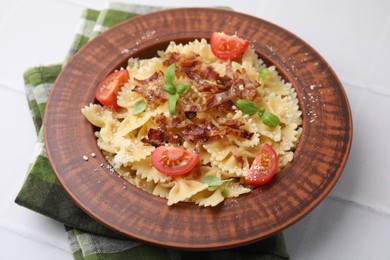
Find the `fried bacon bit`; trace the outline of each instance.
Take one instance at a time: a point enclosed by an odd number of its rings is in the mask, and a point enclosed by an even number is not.
[[[158,71],[160,72],[156,72],[148,78],[146,79],[135,79],[138,83],[140,83],[131,90],[140,94],[149,102],[156,104],[160,104],[164,102],[169,99],[169,94],[165,91],[163,89],[164,82],[163,75],[163,71]]]
[[[248,140],[252,138],[253,135],[254,134],[246,130],[244,130],[240,132],[239,137],[246,139],[248,139]]]
[[[225,119],[219,118],[218,122],[220,126],[225,126],[229,127],[233,129],[239,129],[246,124],[240,119]]]
[[[232,78],[224,77],[225,78],[220,78],[220,82],[223,82],[229,86],[228,90],[211,95],[207,97],[204,106],[205,110],[216,108],[224,104],[223,108],[230,110],[232,109],[232,105],[236,99],[243,99],[253,101],[258,97],[258,92],[255,90],[260,86],[258,82],[254,81],[251,81],[245,69],[242,69],[242,71],[237,70],[232,74]],[[232,102],[228,106],[226,106],[226,102],[230,102],[228,101]],[[228,71],[228,65],[226,69]]]
[[[215,71],[215,69],[211,66],[207,66],[204,70],[200,71],[199,75],[201,79],[204,79],[216,81],[218,84],[218,80],[220,79],[219,73]]]
[[[175,52],[165,53],[163,63],[164,67],[174,63],[176,68],[175,77],[187,77],[191,83],[191,88],[195,87],[203,96],[201,100],[194,100],[190,94],[182,94],[176,106],[179,115],[166,117],[162,113],[155,118],[156,127],[149,130],[147,138],[144,138],[142,141],[157,147],[165,144],[182,145],[184,141],[189,141],[195,144],[195,150],[199,150],[202,144],[211,139],[223,139],[230,135],[250,140],[254,134],[242,128],[246,123],[241,119],[218,119],[218,127],[209,121],[196,118],[197,113],[213,109],[223,113],[236,110],[234,104],[237,99],[243,99],[252,101],[259,100],[257,89],[260,85],[257,81],[252,81],[245,69],[233,71],[230,62],[226,62],[225,75],[221,76],[213,67],[202,63],[199,55],[194,53],[182,54]],[[168,100],[169,94],[163,90],[164,82],[164,73],[161,71],[144,80],[136,79],[138,85],[132,89],[143,96],[149,102],[156,104],[160,104]],[[237,155],[236,160],[240,163],[244,163],[243,158]]]
[[[241,138],[252,139],[253,133],[242,129],[239,129],[245,124],[237,119],[220,120],[220,124],[221,128],[216,126],[208,121],[201,121],[194,123],[189,120],[180,118],[176,116],[167,118],[162,113],[155,118],[156,127],[149,130],[147,138],[143,138],[142,142],[151,144],[156,147],[167,144],[182,145],[184,141],[189,141],[195,144],[195,149],[200,149],[201,145],[211,139],[218,139],[223,138],[228,135],[233,135]]]
[[[151,82],[156,81],[162,78],[163,78],[163,74],[160,70],[159,72],[156,72],[148,78],[146,79],[142,79],[144,80],[134,78],[134,80],[143,85],[146,85],[150,83]]]
[[[192,118],[196,117],[197,113],[198,112],[186,111],[185,113],[185,117],[188,119],[192,119]]]
[[[196,67],[202,63],[198,60],[199,55],[193,52],[186,54],[181,54],[177,52],[170,52],[165,55],[163,63],[164,66],[168,66],[172,64],[173,63],[175,63],[176,67],[179,68],[188,68],[186,67],[192,68]]]
[[[161,129],[156,129],[150,128],[148,134],[148,138],[144,138],[140,141],[147,143],[155,147],[158,147],[167,144],[167,143],[175,145],[182,145],[183,141],[182,136],[178,134],[174,134],[167,131],[165,131]]]

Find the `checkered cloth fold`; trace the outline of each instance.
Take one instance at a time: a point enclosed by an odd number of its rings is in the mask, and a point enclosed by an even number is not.
[[[101,11],[89,9],[84,10],[75,38],[64,63],[60,64],[30,68],[24,73],[25,90],[30,110],[37,134],[37,141],[32,160],[28,168],[26,179],[14,202],[20,205],[52,218],[64,224],[71,250],[75,259],[225,259],[289,259],[288,253],[282,233],[253,244],[233,249],[219,251],[199,252],[181,251],[157,247],[131,240],[118,234],[95,221],[79,208],[70,198],[61,187],[51,167],[47,157],[43,136],[42,124],[44,116],[47,99],[53,84],[65,63],[84,45],[91,39],[116,24],[132,17],[161,9],[161,7],[138,5],[133,5],[121,3],[110,3],[107,9]]]

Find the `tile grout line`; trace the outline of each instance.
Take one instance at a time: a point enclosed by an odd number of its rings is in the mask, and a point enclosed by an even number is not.
[[[373,58],[370,65],[368,74],[367,81],[370,82],[370,80],[373,76],[375,71],[375,65],[377,60],[380,59],[381,55],[380,55],[383,50],[386,50],[386,47],[389,47],[384,45],[385,40],[386,32],[390,31],[390,15],[387,15],[385,23],[383,27],[382,26],[382,31],[378,40],[378,44],[373,56]]]
[[[10,228],[9,227],[4,225],[0,222],[0,229],[6,230],[6,231],[14,233],[27,239],[32,240],[39,243],[52,247],[56,248],[62,251],[67,253],[71,253],[70,248],[67,251],[65,248],[61,247],[60,248],[57,244],[48,242],[36,236],[29,234],[23,230],[18,230],[18,227]],[[66,240],[66,233],[64,229],[64,236]]]
[[[26,0],[21,0],[21,1],[16,4],[17,5],[12,6],[2,18],[0,21],[0,28],[1,30],[6,23],[7,25],[7,20],[11,17],[17,13],[18,9],[20,9],[21,6],[23,6]]]
[[[386,212],[375,208],[361,203],[346,199],[337,196],[333,196],[329,195],[328,198],[334,201],[336,201],[347,205],[352,206],[375,213],[376,214],[387,218],[390,219],[390,213],[388,213]]]
[[[92,6],[90,2],[87,3],[84,1],[67,0],[57,0],[57,1],[68,4],[78,6],[85,8],[91,8],[91,6]]]
[[[0,82],[0,88],[3,89],[9,90],[19,94],[21,94],[25,95],[25,92],[21,90],[16,89],[12,87],[7,84],[5,84],[2,82]]]

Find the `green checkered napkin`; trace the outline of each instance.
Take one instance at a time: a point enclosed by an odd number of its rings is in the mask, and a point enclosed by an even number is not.
[[[26,180],[15,201],[20,205],[50,217],[65,224],[68,240],[75,259],[225,259],[289,259],[282,232],[276,235],[256,243],[238,248],[220,251],[206,252],[194,252],[166,249],[145,244],[125,238],[95,221],[80,209],[68,196],[60,185],[49,163],[44,145],[42,125],[46,103],[51,87],[62,68],[63,64],[30,68],[24,73],[25,89],[34,124],[37,132],[37,142],[32,161],[28,168]],[[103,31],[120,22],[138,15],[161,9],[160,7],[133,5],[121,3],[110,3],[107,9],[100,11],[89,9],[84,11],[79,28],[65,62],[81,48],[88,41]]]

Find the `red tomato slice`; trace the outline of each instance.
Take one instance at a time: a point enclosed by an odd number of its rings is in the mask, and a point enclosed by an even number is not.
[[[249,45],[250,42],[244,39],[238,37],[234,35],[227,35],[222,32],[214,32],[211,37],[210,42],[210,46],[212,51],[215,56],[221,59],[234,59],[238,57],[243,54]]]
[[[246,177],[246,184],[251,185],[256,185],[254,186],[262,185],[270,181],[276,172],[278,167],[278,157],[276,152],[269,144],[265,144],[262,149],[261,153],[256,157],[252,164],[250,168],[249,173]]]
[[[172,147],[164,146],[160,146],[153,151],[152,156],[152,165],[160,172],[164,174],[175,176],[182,175],[189,172],[195,167],[199,160],[199,154],[187,151],[181,148]]]
[[[117,104],[117,95],[122,86],[129,80],[129,74],[127,70],[119,70],[121,71],[114,72],[108,75],[99,85],[95,93],[95,98],[103,105],[110,108],[117,109],[121,108]]]

